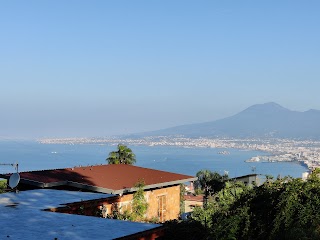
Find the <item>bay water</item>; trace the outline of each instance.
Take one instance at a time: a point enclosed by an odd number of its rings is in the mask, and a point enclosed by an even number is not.
[[[283,176],[301,177],[303,172],[307,171],[308,169],[296,162],[252,162],[248,163],[244,161],[255,156],[267,155],[267,153],[255,151],[247,151],[235,149],[195,148],[169,147],[167,146],[132,146],[128,145],[136,155],[137,161],[135,165],[143,167],[173,172],[195,176],[198,171],[204,169],[208,169],[212,171],[216,171],[221,174],[227,172],[230,178],[255,173],[266,175]],[[19,163],[19,172],[26,171],[63,168],[69,167],[93,165],[106,163],[106,159],[110,151],[116,150],[116,145],[78,144],[43,144],[33,141],[0,141],[0,164],[6,164]],[[6,165],[0,165],[0,173],[15,172],[14,166]],[[230,154],[218,154],[223,151],[226,151]]]

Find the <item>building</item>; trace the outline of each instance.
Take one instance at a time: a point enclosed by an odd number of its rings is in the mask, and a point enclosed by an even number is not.
[[[139,182],[144,182],[144,195],[148,204],[148,209],[145,217],[148,219],[156,219],[161,222],[178,218],[180,211],[180,184],[196,180],[197,178],[190,176],[162,171],[129,165],[119,164],[112,165],[101,165],[60,169],[38,171],[24,172],[20,173],[21,180],[18,186],[19,190],[26,190],[44,188],[63,190],[68,190],[85,191],[110,194],[113,196],[97,199],[93,199],[79,203],[74,203],[66,208],[58,208],[53,211],[57,211],[71,213],[78,213],[80,206],[87,215],[94,215],[97,209],[102,209],[104,215],[110,214],[116,209],[121,212],[126,210],[130,211],[133,197],[133,193],[137,190],[134,186]],[[10,175],[0,175],[0,177],[8,179]]]
[[[231,180],[238,181],[243,183],[247,186],[257,185],[258,187],[261,184],[259,180],[258,174],[250,174],[246,175],[243,176],[237,177],[230,179]]]
[[[196,206],[201,207],[203,206],[203,203],[204,195],[197,195],[189,194],[184,196],[184,200],[185,212],[188,213],[192,212],[193,210]]]
[[[134,239],[156,239],[163,235],[164,231],[162,225],[156,224],[142,223],[109,219],[79,215],[57,213],[49,211],[44,211],[52,208],[63,207],[70,203],[75,202],[87,201],[95,199],[105,198],[107,194],[47,189],[34,189],[36,190],[22,191],[17,193],[9,192],[0,195],[0,222],[1,226],[0,239],[21,239],[26,240],[41,239],[72,240],[76,239],[80,240],[95,239],[133,239],[131,236],[136,236]]]
[[[184,196],[185,201],[184,202],[185,213],[187,213],[182,217],[187,218],[194,209],[196,207],[203,207],[205,197],[203,194],[199,195],[194,195],[194,191],[190,191],[190,189],[193,190],[193,184],[188,184],[190,185],[186,186],[186,191],[189,193]],[[236,181],[244,183],[247,186],[251,186],[255,185],[259,186],[261,183],[261,179],[259,178],[259,174],[250,174],[242,176],[241,176],[230,179],[226,181]]]

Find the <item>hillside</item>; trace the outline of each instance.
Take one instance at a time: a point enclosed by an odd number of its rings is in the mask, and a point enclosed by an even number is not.
[[[271,103],[260,104],[254,105],[230,117],[214,121],[196,124],[185,125],[134,135],[139,137],[148,136],[157,136],[182,135],[188,137],[230,137],[241,138],[258,137],[262,138],[269,137],[287,138],[310,139],[320,139],[320,129],[319,125],[320,121],[320,110],[310,110],[303,112],[293,111],[285,108],[275,103],[271,102]]]

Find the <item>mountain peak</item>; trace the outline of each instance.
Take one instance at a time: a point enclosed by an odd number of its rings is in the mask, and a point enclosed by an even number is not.
[[[289,109],[285,108],[278,104],[274,102],[270,102],[266,103],[253,105],[244,110],[243,112],[277,112],[290,111]]]
[[[210,122],[188,125],[179,126],[149,133],[149,135],[158,136],[181,135],[189,137],[221,137],[244,138],[252,138],[256,137],[263,138],[287,138],[310,139],[320,139],[320,128],[318,127],[320,120],[320,111],[311,109],[305,112],[292,111],[274,102],[266,102],[268,103],[254,105],[233,116]]]

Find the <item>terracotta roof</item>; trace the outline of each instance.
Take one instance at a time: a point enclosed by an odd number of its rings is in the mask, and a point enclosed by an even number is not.
[[[34,185],[40,187],[47,188],[66,185],[88,190],[107,193],[118,194],[134,191],[134,185],[140,180],[145,181],[145,189],[147,189],[168,186],[196,180],[196,177],[157,170],[122,164],[115,164],[113,165],[101,165],[82,167],[78,167],[62,169],[48,170],[25,172],[20,172],[21,181],[22,183]]]
[[[185,195],[184,198],[185,201],[190,201],[203,202],[204,195],[195,195],[197,196],[191,195]]]

